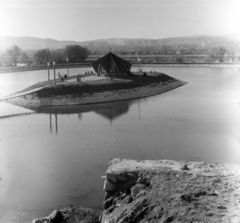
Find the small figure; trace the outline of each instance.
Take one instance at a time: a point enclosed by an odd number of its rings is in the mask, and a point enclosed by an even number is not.
[[[80,82],[80,75],[78,74],[77,78],[77,82]]]

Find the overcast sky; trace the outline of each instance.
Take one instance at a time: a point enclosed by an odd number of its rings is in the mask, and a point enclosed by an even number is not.
[[[239,32],[240,28],[240,0],[0,0],[0,36],[30,36],[44,38],[51,38],[59,40],[71,40],[82,41],[99,39],[104,38],[150,38],[155,39],[171,37],[197,35],[218,35],[229,34]]]

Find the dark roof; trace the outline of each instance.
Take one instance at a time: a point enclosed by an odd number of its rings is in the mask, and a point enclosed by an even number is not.
[[[93,69],[94,67],[95,72],[98,72],[98,66],[101,65],[105,71],[109,74],[112,69],[115,65],[115,63],[120,73],[125,71],[126,67],[128,67],[130,72],[130,70],[131,64],[127,61],[121,58],[110,52],[111,53],[109,53],[102,57],[92,63]]]
[[[127,102],[110,103],[106,106],[102,106],[102,108],[96,109],[94,112],[104,117],[105,118],[110,119],[108,120],[112,121],[116,119],[129,111],[130,103],[130,102],[125,101]]]

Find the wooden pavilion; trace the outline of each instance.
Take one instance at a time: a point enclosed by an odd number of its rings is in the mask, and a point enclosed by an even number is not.
[[[92,64],[94,71],[99,75],[109,76],[114,75],[128,74],[130,71],[131,67],[131,63],[117,56],[111,52],[109,52],[109,53],[95,61]]]

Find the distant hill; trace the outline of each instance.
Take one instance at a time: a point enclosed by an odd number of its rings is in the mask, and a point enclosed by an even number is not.
[[[24,50],[30,50],[47,48],[54,49],[64,48],[67,45],[75,44],[79,44],[79,42],[73,41],[61,41],[53,39],[45,39],[34,37],[24,37],[26,36],[20,37],[0,36],[0,50],[4,50],[14,44],[15,44]]]
[[[161,39],[160,38],[159,43],[172,44],[195,44],[207,42],[218,42],[229,41],[231,40],[230,36],[212,36],[202,35],[200,36],[193,36],[181,37],[177,37]]]
[[[79,42],[75,41],[61,41],[53,39],[48,39],[50,38],[45,39],[34,37],[29,37],[25,36],[21,37],[0,36],[0,51],[4,50],[14,44],[18,46],[23,50],[34,50],[46,48],[52,49],[56,49],[63,48],[67,45],[77,44],[89,47],[94,46],[119,45],[123,45],[127,42],[130,42],[134,44],[142,43],[152,41],[156,41],[160,44],[193,44],[207,42],[217,42],[233,40],[239,39],[239,34],[230,34],[232,35],[218,36],[209,36],[205,35],[197,36],[177,37],[160,39],[147,39],[137,38],[133,39],[123,38],[98,39],[98,40]]]

